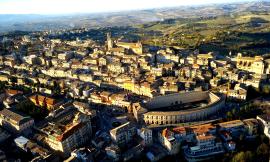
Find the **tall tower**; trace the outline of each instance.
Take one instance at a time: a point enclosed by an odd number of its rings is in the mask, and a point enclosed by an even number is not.
[[[111,38],[111,33],[107,33],[107,46],[108,50],[112,48],[113,48],[113,42]]]

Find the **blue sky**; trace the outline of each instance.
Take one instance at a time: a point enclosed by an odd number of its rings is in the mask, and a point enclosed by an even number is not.
[[[236,2],[245,1],[249,0],[0,0],[0,14],[57,14],[80,13],[90,13],[103,12],[118,11],[131,10],[152,8],[169,7],[185,5],[196,5],[213,3]]]

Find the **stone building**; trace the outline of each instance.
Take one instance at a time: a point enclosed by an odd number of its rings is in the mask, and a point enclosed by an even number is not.
[[[34,124],[34,120],[30,117],[20,113],[14,111],[10,109],[4,109],[0,111],[0,125],[6,129],[14,133],[27,133],[32,128]]]
[[[192,91],[194,92],[179,93],[156,97],[151,99],[145,104],[140,105],[143,106],[149,111],[143,114],[143,120],[146,124],[163,125],[168,125],[189,122],[204,120],[211,116],[215,115],[222,109],[225,102],[224,97],[219,97],[213,93],[204,91]]]
[[[251,57],[243,57],[242,54],[239,53],[236,58],[236,66],[238,69],[245,70],[251,72],[253,72],[257,74],[264,74],[264,67],[265,69],[264,61],[263,57],[259,56]]]
[[[56,116],[54,120],[50,122],[44,127],[39,130],[44,133],[45,139],[44,141],[51,149],[62,152],[65,156],[71,153],[74,149],[78,148],[90,140],[92,129],[90,120],[90,116],[85,115],[79,112],[71,110],[66,112],[65,111],[60,114]]]
[[[114,142],[118,145],[121,146],[123,146],[132,140],[132,137],[136,134],[136,130],[135,126],[133,126],[130,122],[126,122],[128,123],[123,124],[118,127],[114,128],[115,129],[110,130],[110,134],[113,141]]]

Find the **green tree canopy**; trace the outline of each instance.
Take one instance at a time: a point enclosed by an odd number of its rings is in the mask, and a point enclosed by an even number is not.
[[[261,159],[262,159],[262,161],[270,159],[269,158],[269,146],[267,144],[263,143],[260,145],[259,145],[256,152],[258,157]]]
[[[248,151],[244,152],[242,151],[240,152],[235,155],[234,156],[231,161],[232,162],[250,162],[254,161],[254,156],[251,151]]]

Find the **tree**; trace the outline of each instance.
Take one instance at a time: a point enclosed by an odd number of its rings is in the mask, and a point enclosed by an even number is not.
[[[233,116],[232,112],[228,111],[230,112],[227,112],[226,117],[227,115],[227,119],[231,120],[233,117]]]
[[[264,85],[262,88],[262,92],[265,94],[269,94],[270,92],[270,86],[268,85]]]
[[[4,90],[6,88],[7,82],[1,81],[0,82],[0,91]]]
[[[263,134],[263,135],[260,136],[262,144],[263,143],[268,144],[269,142],[269,141],[268,137]]]
[[[240,152],[235,155],[234,156],[231,161],[232,162],[250,162],[254,161],[253,158],[254,160],[254,156],[251,151],[248,151],[244,152],[242,151]]]
[[[237,111],[235,110],[238,108],[233,108],[232,111],[232,113],[234,116],[237,115]]]
[[[269,160],[269,146],[267,144],[263,143],[260,145],[259,145],[256,152],[259,159],[261,159],[263,161],[267,160],[268,158]]]
[[[15,106],[17,110],[22,112],[36,119],[41,119],[45,118],[48,114],[48,110],[45,108],[35,106],[34,103],[33,104],[30,100],[26,100],[22,102],[21,102]]]
[[[245,133],[244,132],[240,134],[239,139],[240,142],[244,142],[245,137]]]
[[[17,82],[17,78],[13,77],[11,77],[10,80],[12,84],[18,83]]]
[[[61,93],[61,86],[60,85],[57,81],[53,81],[53,85],[48,89],[52,90],[55,95],[60,95]]]
[[[245,157],[244,152],[240,152],[235,155],[233,157],[231,161],[232,162],[245,162],[245,158],[244,155]]]
[[[254,160],[254,154],[250,151],[246,151],[245,154],[245,158],[246,162],[253,162]]]

